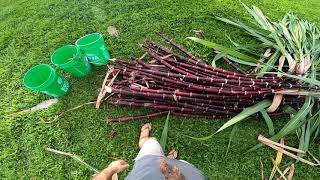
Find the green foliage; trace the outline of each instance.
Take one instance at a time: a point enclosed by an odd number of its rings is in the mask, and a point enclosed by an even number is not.
[[[266,45],[266,48],[273,49],[274,53],[267,61],[264,65],[265,65],[258,74],[258,76],[262,76],[265,74],[275,74],[281,77],[286,77],[311,86],[320,86],[320,81],[317,80],[317,75],[320,62],[320,31],[316,25],[310,21],[301,19],[295,14],[291,12],[286,13],[286,14],[281,21],[273,21],[262,12],[258,7],[254,6],[249,7],[245,3],[241,3],[247,11],[254,19],[253,24],[245,23],[229,18],[215,17],[219,20],[243,30],[250,35],[260,41],[260,43]],[[306,96],[305,102],[298,112],[292,113],[295,110],[290,107],[284,108],[285,112],[290,113],[291,118],[287,123],[277,134],[272,137],[273,140],[277,141],[281,138],[297,131],[298,136],[300,140],[299,147],[301,149],[307,151],[311,141],[310,140],[312,133],[314,133],[314,139],[319,135],[313,131],[311,133],[311,123],[315,126],[314,130],[320,128],[318,124],[313,122],[315,117],[311,115],[315,112],[313,111],[318,111],[319,107],[314,107],[315,102],[319,101],[319,92],[308,90],[293,90],[289,89],[276,92],[281,94]],[[285,57],[289,69],[287,74],[274,68],[278,65],[280,66],[280,57]],[[274,134],[274,129],[272,125],[272,121],[264,109],[261,112],[269,128],[269,134]],[[240,119],[232,119],[226,123],[226,124],[232,121],[235,123],[241,120]],[[263,145],[258,145],[248,150],[250,151],[254,150]],[[240,58],[237,54],[229,54],[235,57]],[[244,58],[246,54],[241,54],[242,58]],[[206,42],[201,43],[208,45],[210,44]]]
[[[254,19],[253,24],[254,22],[255,26],[246,25],[246,23],[243,23],[232,18],[228,19],[227,18],[215,17],[219,20],[226,23],[234,26],[243,30],[253,37],[257,38],[260,42],[268,47],[281,52],[285,56],[289,66],[289,72],[293,72],[298,75],[302,75],[306,74],[309,70],[312,64],[318,67],[320,52],[320,31],[314,23],[307,20],[303,20],[299,18],[296,14],[289,12],[285,15],[281,21],[273,21],[262,12],[257,6],[248,7],[245,3],[241,3],[247,11]]]

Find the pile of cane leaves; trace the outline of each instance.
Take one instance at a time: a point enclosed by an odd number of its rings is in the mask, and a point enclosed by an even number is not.
[[[298,16],[291,12],[287,13],[281,21],[273,21],[262,12],[259,8],[254,6],[251,8],[242,3],[244,7],[253,17],[254,21],[246,23],[237,20],[220,17],[216,17],[216,19],[241,29],[254,38],[261,44],[260,48],[265,52],[272,53],[269,57],[260,56],[256,54],[257,48],[249,48],[248,46],[234,42],[229,36],[229,38],[235,47],[231,48],[212,42],[193,37],[188,38],[207,47],[214,49],[219,52],[216,56],[213,61],[218,60],[225,56],[236,63],[248,66],[259,67],[258,72],[254,72],[259,76],[263,76],[267,74],[276,74],[277,76],[290,79],[298,83],[310,86],[320,86],[318,79],[320,75],[320,32],[317,26],[312,22],[298,18]],[[267,125],[271,139],[277,141],[290,134],[296,133],[299,139],[299,149],[307,152],[310,145],[319,136],[320,130],[320,106],[319,101],[320,93],[316,91],[302,91],[298,89],[291,89],[293,90],[277,92],[277,94],[296,95],[301,95],[305,96],[305,102],[299,107],[286,106],[281,110],[290,115],[290,120],[282,128],[279,132],[275,132],[272,120],[266,110],[271,105],[272,101],[264,100],[245,110],[225,123],[216,133],[217,133],[239,122],[256,113],[260,113]],[[214,133],[206,138],[193,138],[203,140],[213,137]],[[254,150],[263,145],[259,144],[248,151]],[[280,65],[283,69],[277,70]],[[284,59],[284,61],[279,60]]]

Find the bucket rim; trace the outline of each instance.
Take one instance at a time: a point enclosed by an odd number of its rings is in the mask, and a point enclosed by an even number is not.
[[[56,73],[55,69],[50,66],[51,65],[45,64],[39,64],[35,66],[34,66],[28,70],[25,74],[23,79],[23,83],[27,88],[38,91],[42,91],[41,90],[46,88],[47,87],[54,81]],[[26,84],[26,79],[29,74],[37,68],[39,68],[40,67],[45,67],[50,69],[50,74],[47,79],[46,81],[41,84],[37,86],[29,86],[27,82]]]
[[[87,35],[80,37],[82,38],[77,39],[75,43],[77,45],[75,46],[82,47],[88,46],[94,44],[100,40],[102,38],[103,38],[102,34],[100,33],[90,33],[92,34],[87,34]],[[85,44],[81,45],[80,43],[79,45],[79,41],[83,40],[83,39],[88,37],[93,35],[99,35],[99,38],[92,42]]]
[[[71,47],[76,49],[76,55],[77,57],[80,53],[80,49],[77,46],[73,45],[65,45],[67,46],[63,46],[55,50],[51,56],[51,63],[59,67],[64,68],[71,66],[77,62],[78,61],[74,59],[69,61],[70,62],[62,63],[64,64],[59,64],[54,62],[54,56],[55,56],[66,48],[67,48]]]

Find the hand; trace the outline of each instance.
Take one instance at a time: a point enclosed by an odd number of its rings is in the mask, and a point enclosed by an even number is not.
[[[119,173],[126,169],[129,165],[123,160],[116,160],[118,161],[114,161],[108,165],[108,167],[106,168],[93,178],[93,180],[111,180],[113,175],[117,173]]]
[[[110,170],[113,174],[115,173],[119,173],[126,169],[126,167],[127,169],[129,165],[123,160],[119,160],[111,162],[107,168],[107,169],[111,169]]]

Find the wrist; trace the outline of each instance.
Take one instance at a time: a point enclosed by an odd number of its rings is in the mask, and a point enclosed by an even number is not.
[[[114,173],[115,175],[115,171],[114,168],[110,167],[107,168],[101,172],[104,174],[106,175],[104,176],[108,176],[106,177],[111,178]]]

